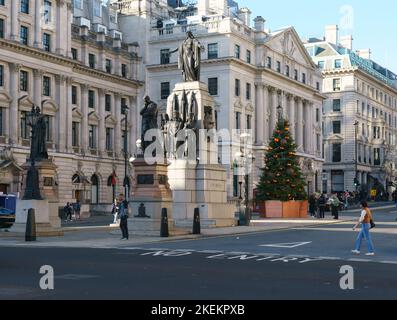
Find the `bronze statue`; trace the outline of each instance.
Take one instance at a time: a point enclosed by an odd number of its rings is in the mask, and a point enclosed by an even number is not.
[[[178,64],[179,69],[182,70],[183,77],[185,82],[200,81],[201,52],[205,49],[200,43],[194,36],[191,31],[187,31],[187,37],[181,44],[178,48],[170,52],[170,54],[174,53],[179,51]]]
[[[39,107],[33,106],[30,115],[31,119],[31,123],[27,123],[31,128],[31,144],[30,155],[29,159],[32,161],[40,161],[48,158],[47,145],[46,146],[47,126],[45,120],[45,116],[41,112]]]
[[[149,96],[144,97],[145,105],[143,109],[141,110],[140,114],[142,117],[141,140],[142,146],[142,150],[145,151],[146,149],[152,142],[144,140],[146,132],[152,129],[158,129],[158,108],[157,104],[152,101],[151,100]]]

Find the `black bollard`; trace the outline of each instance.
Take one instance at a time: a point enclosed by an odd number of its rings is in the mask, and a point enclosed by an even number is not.
[[[200,214],[199,208],[195,208],[194,212],[193,227],[193,234],[196,235],[201,234]]]
[[[163,208],[162,210],[161,217],[161,222],[160,237],[169,237],[168,219],[167,208]]]
[[[36,241],[36,229],[35,214],[35,210],[33,209],[29,209],[28,212],[27,222],[26,226],[25,241],[28,242]]]

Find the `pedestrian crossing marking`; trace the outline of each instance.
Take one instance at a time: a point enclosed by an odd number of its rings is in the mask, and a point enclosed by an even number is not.
[[[290,249],[295,248],[306,245],[311,243],[313,242],[294,242],[292,243],[285,243],[269,244],[259,245],[262,247],[268,247],[281,248],[285,248]]]

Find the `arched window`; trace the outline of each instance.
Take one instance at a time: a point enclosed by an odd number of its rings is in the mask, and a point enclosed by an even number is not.
[[[80,175],[76,174],[72,177],[72,182],[73,184],[77,184],[81,183],[81,179]]]
[[[94,204],[98,204],[99,202],[99,180],[98,176],[94,174],[91,178],[91,203]]]

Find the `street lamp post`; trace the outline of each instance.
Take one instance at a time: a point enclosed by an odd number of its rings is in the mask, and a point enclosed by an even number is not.
[[[125,168],[124,177],[124,187],[125,197],[128,202],[129,198],[128,181],[128,151],[127,147],[128,137],[128,112],[129,108],[125,105],[123,105],[122,108],[123,112],[125,116],[125,124],[124,143],[124,170]]]
[[[356,120],[354,124],[355,128],[355,135],[354,139],[355,143],[355,168],[354,183],[356,190],[357,193],[358,187],[358,153],[357,140],[358,128],[359,122],[357,121]]]

